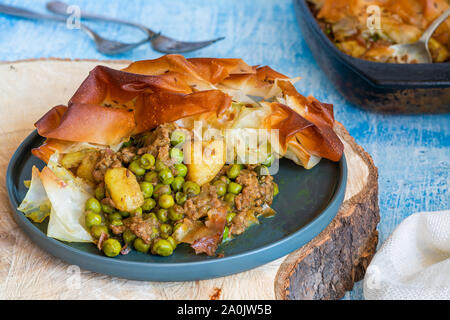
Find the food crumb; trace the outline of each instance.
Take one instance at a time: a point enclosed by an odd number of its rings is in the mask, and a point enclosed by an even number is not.
[[[210,300],[216,300],[220,299],[221,294],[222,290],[223,289],[218,288],[214,288],[213,290],[213,294],[210,296]]]

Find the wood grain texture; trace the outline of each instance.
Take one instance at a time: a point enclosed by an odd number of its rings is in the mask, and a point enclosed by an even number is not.
[[[231,276],[210,280],[174,283],[141,282],[110,277],[79,269],[77,266],[70,266],[46,253],[32,243],[13,221],[12,212],[9,206],[5,188],[0,187],[0,299],[183,299],[259,299],[290,298],[339,298],[352,287],[353,281],[361,278],[352,274],[364,270],[355,258],[366,255],[370,258],[373,250],[366,251],[365,242],[376,243],[368,241],[366,234],[362,235],[363,243],[347,241],[351,246],[351,255],[344,257],[346,262],[358,267],[344,270],[345,283],[340,286],[344,289],[329,296],[322,295],[322,289],[317,290],[318,296],[305,295],[301,296],[290,295],[286,290],[293,293],[294,284],[301,285],[303,280],[297,276],[304,272],[293,272],[299,264],[298,251],[292,254],[255,269]],[[5,187],[5,177],[6,167],[13,152],[32,129],[34,121],[52,106],[67,101],[82,80],[95,65],[102,64],[117,68],[125,66],[124,62],[69,61],[53,59],[0,64],[0,91],[4,93],[6,98],[0,101],[0,107],[9,115],[0,119],[0,143],[7,149],[0,157],[0,183]],[[347,187],[344,206],[349,207],[345,212],[349,217],[353,217],[353,207],[361,203],[354,196],[362,193],[369,185],[373,194],[377,194],[377,189],[370,177],[376,177],[376,171],[369,157],[355,143],[342,126],[338,125],[337,130],[346,147],[345,151],[349,167]],[[306,253],[319,263],[307,268],[313,279],[322,267],[321,262],[315,252]],[[12,85],[18,82],[26,89],[26,94]],[[362,226],[371,235],[377,223],[366,228]],[[314,242],[307,246],[323,246]],[[364,207],[358,211],[364,217]],[[65,77],[60,77],[62,69]],[[357,218],[353,223],[360,223]],[[371,223],[376,220],[368,219]],[[292,286],[281,285],[288,283]],[[334,284],[333,279],[328,279]]]
[[[378,233],[376,229],[380,219],[378,201],[378,174],[371,158],[354,140],[340,123],[337,123],[335,129],[344,143],[349,173],[347,187],[344,201],[337,215],[330,225],[305,246],[290,254],[282,263],[275,280],[275,294],[277,299],[312,299],[317,300],[342,298],[347,290],[351,290],[355,282],[361,280],[370,261],[374,254],[378,241]]]
[[[133,4],[124,0],[71,0],[73,4],[79,5],[83,10],[142,23],[169,36],[185,40],[203,40],[222,36],[226,39],[196,52],[188,53],[187,57],[231,57],[241,58],[251,64],[265,64],[289,76],[303,76],[297,86],[302,94],[315,96],[319,100],[334,104],[336,119],[343,123],[351,135],[373,158],[379,172],[379,202],[381,219],[378,227],[380,243],[384,241],[402,220],[415,212],[444,210],[449,208],[450,160],[450,115],[383,115],[370,113],[354,107],[339,94],[313,58],[304,40],[296,19],[292,0],[241,0],[237,1],[221,0],[170,0],[133,0]],[[50,22],[37,22],[0,15],[0,60],[9,61],[22,59],[48,57],[95,59],[109,59],[96,51],[90,39],[78,30],[69,30],[62,25]],[[143,36],[139,33],[111,24],[88,23],[101,34],[111,38],[131,41]],[[148,44],[137,49],[111,58],[117,59],[138,60],[160,57],[159,53],[152,50]],[[45,7],[46,0],[3,0],[2,3],[25,7],[41,12],[46,12]],[[358,282],[352,291],[346,294],[345,299],[363,299],[362,284]],[[3,113],[0,105],[0,118],[10,116]],[[3,96],[0,90],[0,104]],[[8,157],[0,152],[0,157]]]

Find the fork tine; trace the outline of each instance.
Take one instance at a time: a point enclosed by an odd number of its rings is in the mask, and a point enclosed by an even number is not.
[[[156,39],[152,41],[152,45],[153,49],[163,53],[181,53],[188,52],[200,49],[210,45],[214,43],[224,39],[226,37],[220,37],[212,40],[197,42],[187,42],[179,41],[163,36],[161,36],[156,38]]]

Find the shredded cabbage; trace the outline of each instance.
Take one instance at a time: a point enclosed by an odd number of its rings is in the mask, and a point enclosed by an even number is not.
[[[74,176],[71,172],[59,165],[57,161],[59,157],[56,152],[50,159],[48,164],[41,172],[33,166],[31,185],[24,199],[18,209],[34,222],[42,222],[48,216],[50,216],[47,232],[47,236],[63,241],[74,242],[92,242],[93,240],[91,236],[85,227],[84,218],[84,210],[85,202],[91,197],[92,191],[92,187],[81,179]]]
[[[41,174],[42,182],[52,206],[47,232],[47,236],[63,241],[74,242],[92,242],[92,237],[85,228],[84,219],[84,210],[85,202],[92,196],[88,192],[79,186],[74,179],[60,179],[49,167],[45,167]]]
[[[24,199],[20,205],[18,209],[26,215],[30,219],[35,222],[40,223],[44,221],[46,217],[50,214],[51,204],[49,200],[45,189],[40,178],[40,173],[37,167],[33,166],[32,171],[32,177],[30,186],[28,191]]]

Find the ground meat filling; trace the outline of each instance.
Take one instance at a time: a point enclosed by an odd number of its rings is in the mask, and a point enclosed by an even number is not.
[[[188,240],[194,250],[195,250],[196,254],[205,253],[210,256],[214,254],[221,241],[226,222],[226,215],[228,211],[228,207],[226,203],[216,198],[217,199],[207,205],[207,218],[204,223],[204,226],[196,230],[195,235]],[[190,226],[195,226],[195,222],[189,218],[184,219]],[[210,185],[207,191],[213,190]],[[199,197],[197,195],[194,199]]]
[[[252,225],[252,224],[257,223],[257,219],[254,215],[255,211],[251,209],[250,210],[242,211],[233,218],[232,224],[230,228],[230,232],[234,235],[238,235],[243,233],[246,229]]]
[[[137,154],[137,148],[132,146],[128,147],[127,147],[120,149],[122,150],[118,152],[119,157],[123,163],[127,164],[130,163]]]
[[[105,198],[101,200],[101,203],[111,207],[114,208],[116,208],[116,206],[112,199],[108,197],[105,197]]]
[[[242,192],[235,197],[235,205],[237,213],[233,219],[230,231],[234,236],[243,233],[247,228],[256,223],[258,223],[257,216],[264,213],[267,207],[271,205],[273,200],[273,177],[269,175],[265,175],[259,176],[254,170],[253,172],[254,167],[247,166],[247,169],[242,170],[235,181],[243,186]]]
[[[201,191],[199,195],[189,199],[185,202],[184,207],[185,212],[186,216],[193,220],[197,220],[203,217],[207,217],[208,211],[212,208],[216,208],[221,207],[224,205],[222,201],[218,199],[218,197],[215,186],[208,184],[202,185]]]
[[[265,213],[272,203],[274,188],[272,175],[259,175],[256,171],[257,165],[248,165],[242,169],[234,181],[242,186],[241,192],[236,195],[232,204],[225,201],[225,195],[218,196],[216,186],[212,184],[218,180],[227,184],[231,182],[227,175],[228,165],[224,165],[213,181],[202,186],[199,194],[188,198],[182,205],[176,204],[170,209],[177,211],[184,219],[172,223],[186,225],[187,229],[192,229],[185,237],[177,240],[191,244],[197,253],[214,254],[222,239],[225,227],[229,228],[226,234],[239,235],[252,225],[258,223],[258,216]],[[109,168],[126,167],[145,153],[151,154],[171,169],[174,175],[178,174],[175,168],[176,160],[170,158],[171,136],[174,130],[183,130],[173,124],[163,124],[151,132],[132,137],[132,144],[122,148],[118,153],[110,149],[99,150],[99,156],[92,173],[97,186],[104,190],[104,175]],[[123,221],[123,225],[108,225],[113,235],[120,235],[127,231],[131,232],[148,244],[160,236],[160,223],[157,218],[151,216],[145,219],[140,215],[133,215]],[[101,204],[116,208],[106,189]],[[235,215],[232,221],[227,220],[227,214]],[[153,215],[161,208],[157,204],[153,210]],[[143,182],[144,176],[137,177],[138,182]]]
[[[104,179],[104,175],[109,168],[114,168],[121,167],[125,164],[129,164],[136,155],[136,147],[127,147],[122,149],[118,152],[115,152],[109,148],[107,149],[100,150],[100,155],[92,173],[95,182],[99,183],[103,183]]]
[[[158,236],[158,231],[160,226],[158,220],[151,218],[145,220],[139,216],[134,216],[123,220],[124,227],[134,233],[137,237],[142,238],[143,241],[148,244],[152,240]]]
[[[160,160],[173,171],[173,167],[175,162],[170,156],[169,152],[171,144],[171,135],[173,131],[178,128],[173,124],[163,124],[157,128],[145,139],[144,146],[138,150],[137,154],[140,155],[147,153],[152,154],[155,158]]]
[[[242,192],[235,197],[235,203],[237,211],[244,211],[256,207],[260,207],[264,204],[271,205],[273,200],[273,177],[269,175],[261,176],[258,180],[258,176],[256,172],[244,168],[236,179],[236,182],[243,186]]]
[[[109,227],[111,230],[115,235],[119,235],[123,233],[124,231],[125,233],[126,227],[122,225],[123,226],[119,226],[111,225]]]
[[[106,172],[109,168],[122,167],[122,162],[119,156],[119,154],[108,148],[106,149],[100,150],[100,155],[92,173],[94,180],[98,183],[102,183],[104,180],[104,176]]]

